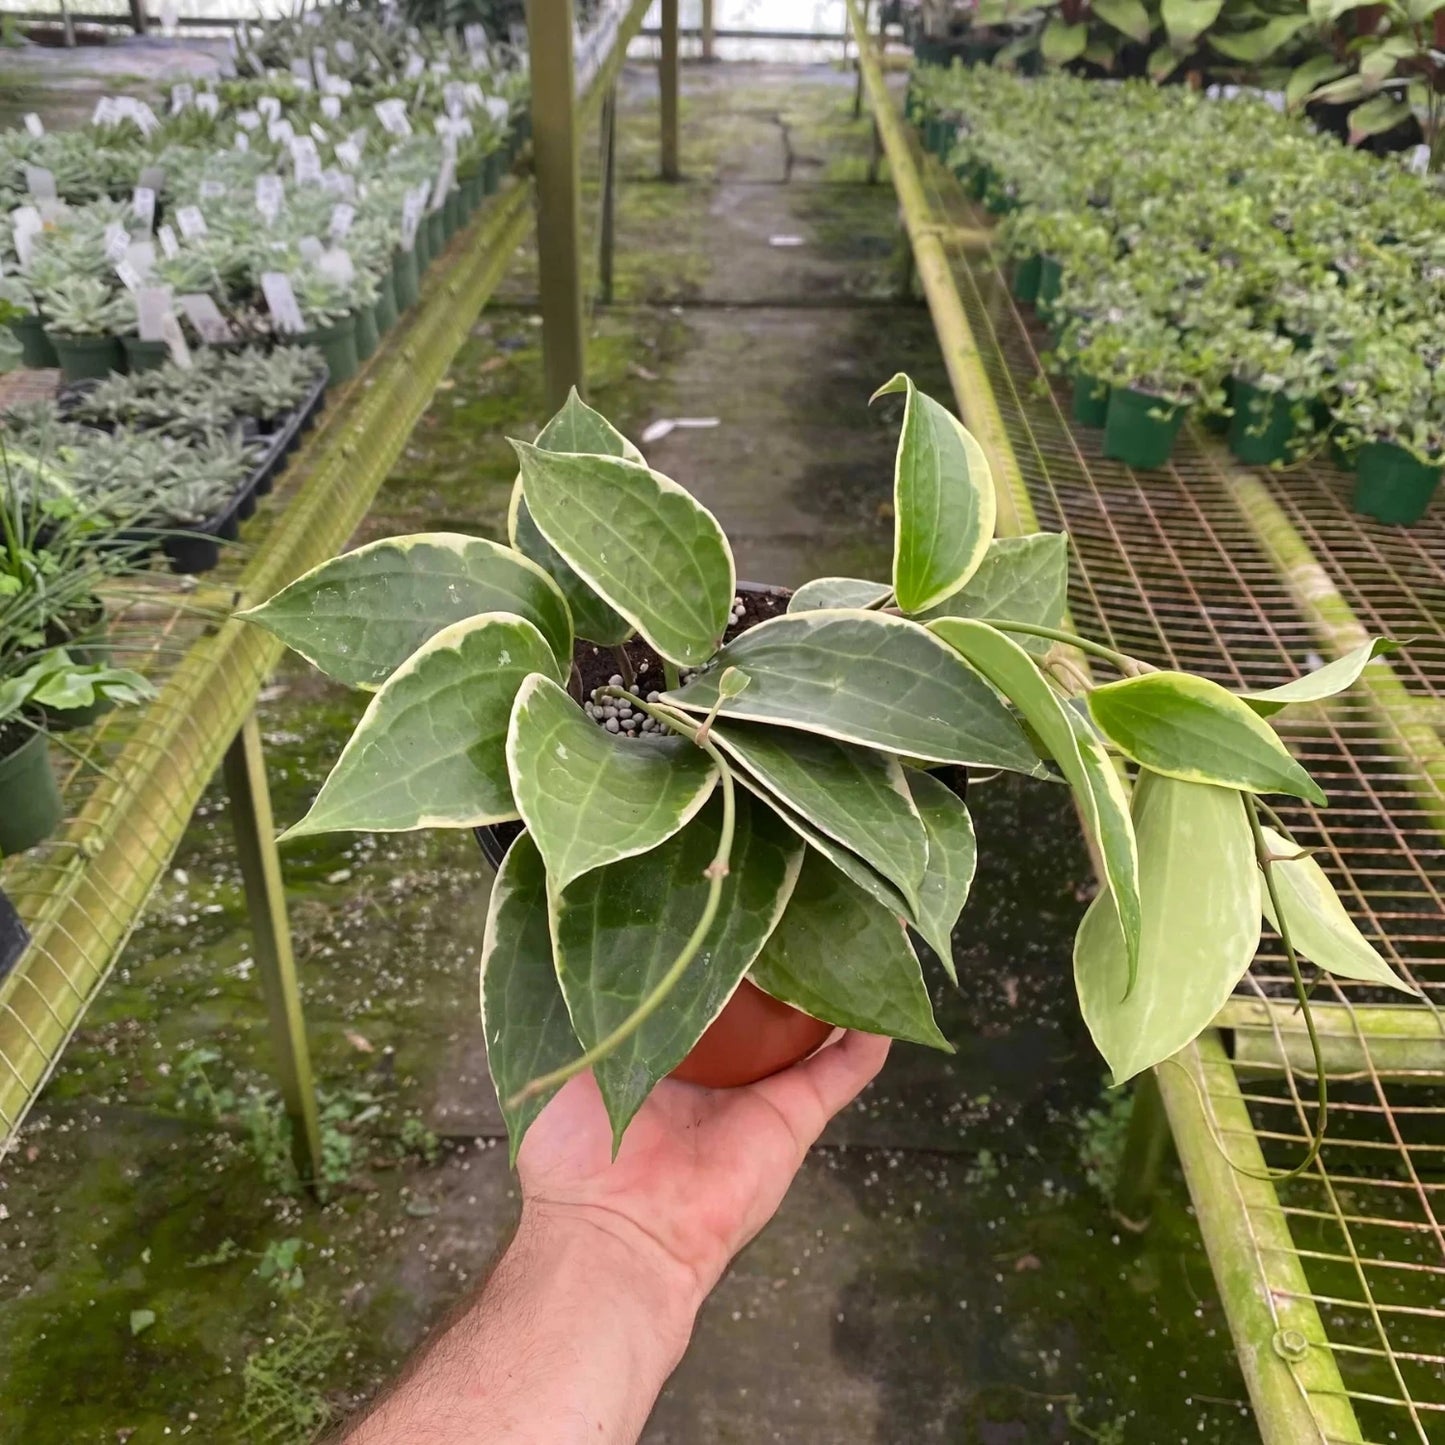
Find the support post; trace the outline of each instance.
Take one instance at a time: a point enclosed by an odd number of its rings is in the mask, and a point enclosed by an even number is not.
[[[62,20],[63,40],[66,48],[74,48],[76,44],[75,32],[73,23],[66,0],[60,0],[60,11]]]
[[[659,73],[660,91],[661,147],[661,178],[669,183],[680,179],[678,139],[679,79],[679,0],[661,0],[661,40]]]
[[[856,85],[853,112],[853,118],[856,120],[862,117],[864,97],[864,84],[862,46],[867,40],[870,7],[870,0],[863,0],[861,27],[862,39],[859,44],[859,50],[856,66]],[[847,43],[845,29],[845,53]],[[876,126],[875,128],[875,148],[876,146]]]
[[[701,58],[703,62],[710,63],[715,61],[715,31],[714,0],[701,0]]]
[[[542,315],[546,405],[551,412],[561,408],[572,386],[585,393],[585,344],[580,253],[580,175],[578,158],[573,49],[574,11],[572,0],[527,0],[532,96],[532,142],[536,180],[540,307]]]
[[[320,1176],[321,1146],[317,1102],[294,963],[259,727],[254,712],[250,713],[225,754],[223,770],[254,941],[254,953],[266,1003],[274,1063],[291,1129],[293,1155],[299,1176],[314,1187]]]
[[[603,304],[610,305],[613,300],[615,238],[616,180],[615,172],[616,154],[617,92],[615,82],[608,90],[604,99],[601,117],[602,140],[601,145],[602,191],[600,209],[599,262],[599,297]]]
[[[871,122],[870,153],[867,175],[868,184],[877,184],[879,180],[880,167],[883,156],[883,145],[876,117]],[[862,74],[860,64],[860,84]]]
[[[1169,1134],[1168,1122],[1155,1073],[1151,1071],[1141,1076],[1135,1087],[1133,1109],[1121,1159],[1114,1201],[1115,1212],[1129,1227],[1141,1229],[1146,1225],[1151,1214]]]
[[[145,35],[148,31],[148,17],[146,7],[146,0],[129,0],[129,6],[134,34],[139,35]]]

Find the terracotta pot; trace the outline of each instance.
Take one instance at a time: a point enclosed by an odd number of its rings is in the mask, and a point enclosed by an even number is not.
[[[737,1087],[760,1080],[791,1066],[815,1051],[832,1034],[832,1026],[772,998],[745,979],[728,1003],[670,1077],[711,1088]]]

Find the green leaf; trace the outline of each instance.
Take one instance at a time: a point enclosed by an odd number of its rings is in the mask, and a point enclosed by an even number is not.
[[[237,615],[266,628],[328,676],[352,686],[375,689],[429,638],[448,625],[484,613],[510,612],[531,622],[548,641],[561,668],[571,669],[572,627],[568,605],[556,583],[531,559],[488,540],[455,533],[423,533],[384,539],[360,547],[313,568],[263,604]]]
[[[1117,49],[1123,43],[1118,36],[1109,37],[1097,36],[1091,39],[1081,58],[1086,62],[1111,72],[1118,59]]]
[[[997,621],[1002,619],[1058,629],[1064,622],[1067,602],[1069,546],[1067,533],[1038,533],[1021,536],[994,538],[978,568],[965,587],[920,619],[926,621],[945,616],[969,617]],[[1028,650],[1044,653],[1053,645],[1049,640],[1018,633],[1015,640]]]
[[[736,577],[731,549],[715,518],[676,483],[638,462],[598,455],[551,453],[517,441],[512,443],[520,459],[525,500],[537,526],[579,576],[637,629],[662,656],[682,666],[698,665],[713,655],[730,620]]]
[[[1127,957],[1115,910],[1102,893],[1092,902],[1080,925],[1074,948],[1075,981],[1084,1020],[1117,1085],[1177,1052],[1209,1026],[1252,961],[1259,942],[1258,876],[1252,836],[1241,798],[1232,790],[1145,773],[1134,787],[1133,819],[1139,847],[1142,923],[1137,982],[1129,992]]]
[[[1246,64],[1258,64],[1271,56],[1312,23],[1307,13],[1276,16],[1252,30],[1228,35],[1216,33],[1208,35],[1209,44],[1221,54]]]
[[[1123,788],[1107,758],[1085,731],[1077,730],[1069,710],[1047,682],[1030,656],[1005,635],[981,622],[967,619],[939,619],[929,626],[953,646],[1014,704],[1029,722],[1070,783],[1087,828],[1096,843],[1104,867],[1107,895],[1112,899],[1126,950],[1128,988],[1133,988],[1137,969],[1140,932],[1139,857]],[[1084,753],[1091,748],[1097,754],[1086,767]]]
[[[553,935],[556,941],[558,974],[577,1036],[587,1048],[593,1047],[629,1016],[665,975],[702,915],[709,885],[705,873],[719,844],[723,800],[716,795],[686,827],[649,854],[623,860],[587,874],[554,897]],[[794,888],[804,848],[770,810],[739,794],[734,842],[718,915],[699,952],[661,1007],[593,1069],[617,1140],[656,1082],[680,1063],[731,996],[781,916]]]
[[[1271,864],[1273,879],[1294,950],[1326,971],[1339,976],[1390,987],[1417,996],[1419,991],[1401,979],[1356,926],[1323,870],[1312,856],[1295,857],[1298,847],[1274,830],[1263,826],[1262,833],[1270,853],[1280,860]],[[1277,933],[1281,929],[1264,877],[1260,877],[1260,892],[1263,914]]]
[[[839,608],[870,609],[892,595],[891,585],[858,579],[837,577],[825,577],[808,582],[794,592],[788,603],[787,612]]]
[[[908,615],[925,611],[959,590],[979,567],[995,529],[996,499],[990,469],[983,449],[952,413],[916,388],[908,376],[900,372],[873,395],[906,393],[906,406],[895,460],[893,589],[900,609]]]
[[[512,547],[526,554],[554,578],[567,599],[578,635],[602,646],[618,646],[632,635],[632,625],[604,602],[566,562],[541,533],[526,506],[521,478],[518,474],[511,496],[508,519],[508,534]],[[543,450],[616,456],[643,464],[642,453],[600,414],[580,400],[574,387],[562,409],[548,422],[534,443]]]
[[[777,616],[746,630],[723,649],[712,668],[666,699],[690,711],[706,713],[718,702],[718,679],[726,665],[739,667],[752,682],[743,696],[723,702],[720,716],[770,722],[933,762],[954,762],[1045,775],[1021,728],[985,682],[947,645],[922,626],[895,616],[852,610],[829,610]]]
[[[1088,25],[1084,21],[1070,25],[1057,15],[1047,21],[1041,36],[1040,49],[1044,59],[1050,65],[1062,65],[1080,58],[1088,44]]]
[[[1387,638],[1376,638],[1333,661],[1288,683],[1270,689],[1241,694],[1242,699],[1259,715],[1267,717],[1290,705],[1317,702],[1336,695],[1354,684],[1372,659],[1386,653],[1399,650],[1399,644]]]
[[[1331,24],[1347,13],[1370,4],[1373,0],[1308,0],[1307,6],[1309,17],[1313,23],[1323,26]]]
[[[1361,73],[1347,74],[1335,81],[1320,86],[1307,98],[1311,101],[1333,104],[1347,104],[1375,94],[1380,85]]]
[[[1410,21],[1416,24],[1422,24],[1428,20],[1441,9],[1445,9],[1445,0],[1406,0],[1406,11]]]
[[[919,964],[901,922],[811,849],[805,858],[790,903],[752,968],[751,981],[774,997],[835,1026],[888,1035],[952,1052],[952,1047],[938,1029]]]
[[[977,849],[973,825],[965,802],[950,788],[927,772],[908,770],[905,778],[926,831],[929,845],[928,863],[921,888],[915,928],[937,955],[952,979],[958,982],[952,954],[952,932],[967,900],[976,869]]]
[[[860,857],[899,889],[915,912],[928,858],[928,840],[896,757],[815,734],[739,722],[713,725],[712,738],[777,800]]]
[[[1309,57],[1291,72],[1285,90],[1287,108],[1292,110],[1298,109],[1318,87],[1344,74],[1348,67],[1328,52]]]
[[[552,887],[558,891],[592,869],[651,850],[682,828],[702,807],[717,780],[717,771],[705,752],[680,737],[626,739],[603,730],[555,682],[539,674],[526,678],[514,700],[506,745],[508,771],[516,806],[543,856]]]
[[[1171,46],[1178,52],[1187,52],[1202,34],[1217,21],[1224,0],[1163,0],[1161,13]]]
[[[1372,136],[1386,132],[1411,119],[1414,113],[1410,104],[1404,100],[1398,100],[1386,95],[1379,95],[1363,103],[1350,112],[1348,118],[1348,140],[1350,145],[1355,145]]]
[[[508,778],[505,742],[513,699],[531,672],[561,679],[555,656],[537,628],[522,618],[491,612],[452,624],[429,639],[389,677],[371,701],[307,815],[283,836],[291,838],[334,831],[406,831],[432,827],[473,827],[518,817]]]
[[[514,1165],[523,1137],[556,1089],[508,1107],[508,1101],[533,1079],[569,1064],[581,1054],[554,969],[546,873],[542,857],[530,835],[523,833],[512,843],[493,883],[483,939],[481,965],[481,1011],[488,1063],[509,1135],[509,1163]]]
[[[1103,734],[1129,758],[1147,768],[1172,777],[1257,792],[1282,793],[1325,805],[1326,795],[1287,750],[1272,729],[1249,706],[1212,681],[1189,674],[1161,670],[1098,687],[1087,696],[1090,713]]]
[[[1139,44],[1147,43],[1152,33],[1153,23],[1149,14],[1141,0],[1094,0],[1092,11],[1094,15]]]
[[[1147,72],[1150,79],[1156,83],[1162,83],[1176,70],[1184,58],[1166,43],[1154,48],[1147,60]]]

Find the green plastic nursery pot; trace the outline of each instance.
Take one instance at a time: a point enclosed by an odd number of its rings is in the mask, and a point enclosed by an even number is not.
[[[414,240],[413,253],[416,259],[419,277],[425,273],[434,258],[430,236],[431,234],[424,215],[418,225]]]
[[[1392,442],[1368,442],[1358,449],[1357,478],[1353,501],[1355,511],[1387,523],[1411,525],[1423,516],[1441,479],[1442,467],[1421,462],[1405,449]]]
[[[490,195],[499,190],[507,168],[507,163],[501,149],[490,153],[484,162],[482,195]]]
[[[1294,409],[1290,399],[1280,392],[1262,389],[1235,378],[1231,388],[1233,411],[1228,433],[1228,445],[1234,456],[1249,465],[1266,465],[1287,460],[1296,431]]]
[[[1354,472],[1358,464],[1358,449],[1342,441],[1338,435],[1332,435],[1330,441],[1330,453],[1335,465],[1343,471]]]
[[[1097,428],[1104,427],[1106,423],[1110,393],[1110,389],[1107,384],[1076,369],[1073,374],[1073,390],[1072,413],[1074,419],[1081,424]]]
[[[42,318],[36,314],[30,314],[8,322],[9,326],[20,342],[22,348],[21,365],[31,368],[53,368],[59,365],[58,356],[45,330]]]
[[[125,368],[125,354],[119,338],[115,336],[69,336],[55,332],[46,332],[55,350],[64,379],[68,381],[103,379],[113,373],[123,372]]]
[[[379,336],[374,305],[357,307],[351,314],[354,322],[355,340],[355,349],[358,362],[366,360],[376,351],[379,340]]]
[[[354,316],[349,315],[330,327],[315,328],[286,338],[291,344],[313,346],[321,352],[328,368],[328,386],[351,380],[357,372],[359,365],[356,340],[356,326]]]
[[[159,368],[169,360],[169,349],[165,341],[142,340],[137,336],[123,336],[121,340],[125,355],[127,369],[131,373],[143,372]]]
[[[63,805],[47,747],[47,735],[42,731],[28,732],[23,742],[0,758],[0,857],[20,853],[49,837],[63,818]]]
[[[379,277],[377,300],[374,307],[375,321],[378,337],[385,336],[395,324],[398,318],[398,312],[394,284],[394,271],[387,271]]]
[[[419,267],[416,252],[399,248],[395,253],[392,270],[392,285],[398,314],[416,304],[419,297]]]
[[[1103,442],[1103,454],[1135,468],[1146,469],[1160,467],[1168,461],[1185,414],[1185,408],[1145,392],[1115,387],[1109,391]]]
[[[1047,321],[1052,316],[1053,306],[1058,297],[1061,287],[1063,273],[1061,263],[1049,257],[1041,257],[1039,279],[1035,300],[1036,311],[1040,318]]]
[[[461,200],[459,190],[453,189],[447,196],[442,207],[444,233],[449,241],[463,223]]]
[[[1041,278],[1042,258],[1036,254],[1015,264],[1011,284],[1012,294],[1018,300],[1026,304],[1033,304],[1036,299]]]
[[[448,238],[446,229],[444,209],[427,213],[425,220],[428,236],[428,247],[430,259],[435,260],[445,248]]]

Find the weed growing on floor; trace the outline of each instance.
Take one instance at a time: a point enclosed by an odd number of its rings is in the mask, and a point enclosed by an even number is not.
[[[1111,1089],[1105,1091],[1099,1106],[1085,1112],[1077,1118],[1079,1160],[1088,1181],[1107,1200],[1112,1201],[1117,1187],[1119,1171],[1134,1107],[1134,1093]]]
[[[333,1412],[321,1386],[346,1341],[342,1332],[327,1323],[320,1305],[288,1314],[275,1334],[248,1356],[242,1368],[243,1396],[239,1420],[247,1440],[281,1445],[291,1445],[310,1440],[331,1418]]]

